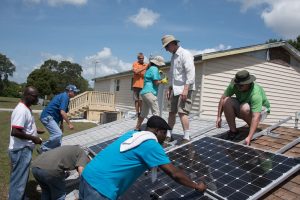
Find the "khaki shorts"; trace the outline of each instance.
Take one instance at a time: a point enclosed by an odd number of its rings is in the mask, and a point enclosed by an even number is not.
[[[144,118],[146,118],[148,116],[149,112],[150,109],[152,113],[152,115],[157,115],[159,114],[158,101],[156,96],[151,93],[147,93],[142,95],[141,95],[143,103],[142,106],[142,108],[140,116]]]
[[[236,98],[232,97],[229,97],[232,99],[234,111],[236,116],[241,119],[240,112],[240,110],[241,106],[245,107],[246,110],[250,111],[251,114],[251,108],[249,104],[247,103],[243,103],[241,104]],[[268,114],[267,109],[267,108],[263,106],[262,109],[262,111],[260,113],[261,117],[260,118],[260,122],[263,122],[266,118]]]
[[[189,90],[186,101],[183,102],[181,99],[181,95],[174,96],[172,92],[172,94],[170,100],[168,104],[168,108],[169,112],[178,113],[182,113],[188,115],[190,113],[192,105],[192,95],[193,91],[191,90]]]
[[[142,88],[133,88],[133,100],[136,101],[141,100],[140,91],[141,93]]]

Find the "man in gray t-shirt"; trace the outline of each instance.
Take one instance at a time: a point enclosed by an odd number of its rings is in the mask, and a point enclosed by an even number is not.
[[[65,171],[73,170],[76,169],[80,175],[88,160],[88,158],[85,152],[80,146],[74,145],[65,145],[67,146],[62,146],[48,151],[43,153],[36,158],[32,163],[32,171],[33,175],[41,187],[42,189],[42,194],[41,199],[62,199],[66,196],[65,187]]]

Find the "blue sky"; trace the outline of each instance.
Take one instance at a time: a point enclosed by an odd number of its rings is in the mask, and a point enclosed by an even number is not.
[[[161,37],[166,34],[172,34],[181,41],[181,45],[195,54],[240,47],[263,43],[269,39],[274,38],[293,39],[300,35],[300,0],[295,0],[0,0],[1,4],[0,11],[0,52],[8,57],[16,66],[16,72],[9,79],[20,83],[24,82],[31,71],[41,66],[44,61],[51,58],[59,61],[66,60],[80,64],[83,68],[83,76],[90,81],[95,76],[94,69],[96,61],[96,77],[131,69],[132,62],[136,61],[136,53],[143,52],[147,58],[151,54],[161,54],[168,62],[171,56],[161,48]]]

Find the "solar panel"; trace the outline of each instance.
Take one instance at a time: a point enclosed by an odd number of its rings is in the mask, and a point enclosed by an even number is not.
[[[158,173],[157,182],[151,183],[151,176],[147,173],[139,178],[126,192],[120,199],[187,199],[191,200],[206,199],[256,199],[258,198],[297,171],[300,167],[299,161],[282,155],[260,150],[212,137],[205,137],[191,143],[175,149],[168,152],[168,156],[174,165],[184,170],[193,181],[205,180],[208,186],[207,192],[203,194],[189,188],[183,186],[177,183],[160,170]],[[90,147],[90,149],[96,154],[117,138],[115,138]]]
[[[194,191],[175,182],[161,171],[158,174],[158,179],[156,183],[151,183],[151,178],[147,176],[140,177],[132,187],[123,195],[121,199],[195,199],[209,199],[213,197],[217,199],[256,199],[260,197],[269,190],[287,178],[299,169],[299,162],[294,159],[252,148],[215,138],[206,137],[169,152],[168,154],[174,165],[184,170],[193,180],[197,182],[201,179],[205,180],[208,186],[207,192],[211,196]]]
[[[98,144],[88,147],[90,152],[95,156],[103,149],[117,139],[118,138],[114,138],[106,141],[101,142]]]

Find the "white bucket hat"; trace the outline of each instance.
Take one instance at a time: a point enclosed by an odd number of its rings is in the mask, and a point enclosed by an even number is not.
[[[153,56],[155,57],[150,57],[149,61],[152,63],[156,64],[158,66],[164,66],[165,65],[164,58],[161,56]]]
[[[170,42],[175,41],[180,42],[180,41],[176,39],[173,35],[164,35],[161,40],[162,40],[162,44],[164,49]]]

